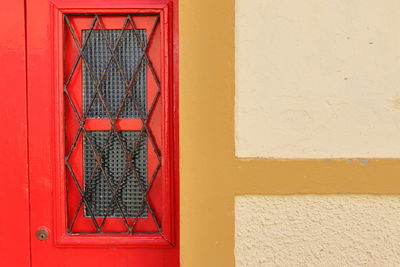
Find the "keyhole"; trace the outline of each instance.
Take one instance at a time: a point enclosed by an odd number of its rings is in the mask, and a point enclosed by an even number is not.
[[[44,229],[39,229],[36,233],[36,237],[41,241],[43,241],[47,239],[48,237],[48,231]]]

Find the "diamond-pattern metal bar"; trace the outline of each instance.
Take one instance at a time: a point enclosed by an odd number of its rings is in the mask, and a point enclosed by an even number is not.
[[[160,91],[160,84],[151,63],[146,54],[147,48],[154,33],[156,27],[159,22],[159,15],[157,18],[153,26],[148,39],[149,39],[146,45],[143,44],[143,42],[138,34],[132,19],[129,14],[128,18],[134,31],[136,37],[139,43],[143,50],[143,55],[139,65],[137,67],[138,70],[143,59],[145,59],[154,76],[158,89],[148,114],[151,114],[154,108],[155,103],[159,97]],[[147,126],[147,118],[144,118],[144,116],[140,116],[143,126],[141,131],[145,130],[148,135],[158,159],[158,165],[156,168],[155,173],[153,173],[152,178],[155,177],[158,172],[161,165],[161,157],[158,149],[155,144],[155,141],[149,130]],[[120,110],[122,110],[125,101],[130,93],[133,98],[134,106],[138,111],[142,110],[134,97],[132,92],[134,81],[137,72],[136,69],[131,82],[129,85],[128,83],[123,72],[124,71],[120,71],[125,83],[127,88],[126,96],[122,102]],[[147,201],[147,197],[148,191],[151,187],[153,180],[151,178],[151,182],[148,189],[142,189],[145,196],[142,200],[146,200],[144,204],[149,210],[156,224],[158,229],[161,231],[160,225],[155,215],[153,210]],[[142,210],[136,217],[132,225],[131,232],[137,221],[137,220],[144,208]],[[139,180],[138,175],[134,169],[133,171],[135,179]],[[110,45],[109,47],[110,51],[115,59],[115,51],[112,51]],[[104,29],[103,28],[100,22],[100,29]],[[107,40],[108,44],[111,43]],[[97,20],[100,21],[98,18],[97,16]],[[107,38],[105,35],[104,33],[104,37]],[[119,69],[121,69],[119,64]]]
[[[92,32],[98,20],[98,16],[95,16],[94,18],[87,37],[85,41],[84,46],[81,47],[74,31],[71,25],[67,16],[65,16],[65,20],[67,24],[72,36],[79,51],[79,54],[77,58],[76,62],[79,62],[79,59],[82,58],[93,80],[96,85],[96,94],[92,99],[86,112],[88,115],[90,110],[95,99],[99,92],[99,88],[101,84],[96,82],[92,71],[91,70],[84,57],[84,47],[86,47],[87,41],[89,40],[91,32]],[[80,123],[80,127],[70,151],[69,156],[72,152],[76,144],[78,139],[81,132],[82,131],[86,132],[84,125],[86,118],[81,119],[78,112],[76,107],[71,98],[66,88],[68,85],[67,83],[64,90],[65,91],[69,101],[74,111],[75,115]],[[71,230],[76,219],[80,209],[84,201],[81,200],[76,211],[71,224],[68,230]],[[106,67],[101,76],[101,80],[105,80],[106,74],[111,62],[111,58],[108,62]],[[94,171],[102,167],[101,162],[98,161],[98,157],[96,157],[96,167]],[[123,32],[122,31],[116,42],[114,50],[118,47],[119,41],[121,40]],[[119,206],[124,217],[124,223],[129,230],[129,225],[124,214],[121,207]],[[74,63],[75,68],[72,69],[70,76],[71,77],[76,68]],[[113,128],[109,133],[108,141],[112,134]],[[122,27],[125,29],[127,23]],[[105,106],[106,110],[109,112],[107,106]],[[101,231],[102,227],[97,230]],[[108,175],[106,178],[109,181]],[[102,170],[104,176],[104,170]],[[113,193],[113,199],[115,196]],[[113,190],[112,187],[111,185],[111,190]],[[101,224],[103,227],[104,223]],[[69,84],[70,77],[68,81]],[[113,125],[113,122],[110,123]],[[92,181],[92,178],[89,179]],[[104,104],[104,100],[102,103]],[[85,136],[87,138],[86,133]],[[115,123],[114,126],[115,129]]]
[[[65,19],[70,31],[73,38],[79,51],[79,54],[83,60],[85,66],[90,74],[93,81],[96,86],[96,90],[102,104],[106,111],[108,117],[110,121],[112,128],[109,132],[116,130],[115,124],[115,120],[112,120],[109,109],[100,91],[101,82],[105,79],[107,71],[111,63],[111,59],[109,60],[107,65],[105,69],[102,74],[100,82],[96,80],[91,69],[84,56],[83,50],[69,21],[67,16],[65,16]],[[116,198],[116,194],[113,189],[112,184],[108,175],[105,171],[101,163],[100,157],[97,153],[93,145],[91,138],[87,134],[86,130],[84,126],[85,121],[81,119],[78,112],[76,107],[72,101],[72,98],[69,97],[70,103],[79,122],[80,122],[81,128],[84,134],[84,138],[86,138],[90,146],[103,175],[106,179],[111,191],[113,192],[112,197],[114,199]],[[125,225],[129,231],[129,225],[123,210],[119,202],[117,200],[117,205],[123,217]],[[119,41],[121,40],[122,32],[118,39],[114,48],[118,47]],[[93,21],[94,25],[99,17],[95,16]],[[94,30],[92,26],[88,35]],[[93,98],[97,97],[95,95]]]
[[[69,162],[72,153],[80,137],[83,132],[83,137],[88,143],[96,160],[96,165],[88,181],[89,185],[92,182],[94,173],[100,168],[102,174],[106,180],[109,187],[112,192],[112,200],[108,207],[109,210],[116,203],[122,215],[128,233],[134,233],[133,230],[138,219],[137,215],[132,225],[129,224],[122,208],[116,197],[124,180],[127,171],[131,170],[137,180],[140,178],[132,163],[132,158],[137,149],[142,138],[148,136],[158,160],[158,164],[152,174],[147,189],[139,182],[143,195],[141,213],[147,206],[160,234],[161,230],[159,222],[148,200],[148,193],[161,166],[161,154],[156,145],[156,143],[147,125],[147,121],[154,109],[155,104],[159,97],[161,88],[160,83],[149,58],[146,53],[153,36],[155,29],[159,23],[159,14],[157,16],[148,39],[144,42],[138,34],[131,16],[128,14],[114,47],[105,34],[99,15],[95,14],[86,38],[81,46],[67,15],[65,15],[65,21],[76,45],[79,52],[72,69],[64,85],[64,91],[76,117],[80,125],[70,149],[65,159],[65,163],[81,196],[81,200],[79,204],[69,227],[67,231],[72,232],[73,225],[83,204],[87,205],[90,216],[98,233],[101,233],[107,217],[106,215],[99,226],[87,200],[86,193],[82,190]],[[111,128],[105,144],[99,151],[97,151],[90,136],[85,129],[85,115],[81,117],[69,93],[67,88],[76,69],[80,60],[82,60],[84,66],[88,72],[95,86],[96,91],[85,113],[82,114],[88,114],[97,96],[106,112]],[[134,70],[131,81],[127,81],[126,76],[115,54],[116,49],[117,49],[127,27],[129,22],[133,29],[138,42],[142,49],[142,56],[139,63]],[[85,57],[84,52],[91,34],[96,24],[96,22],[102,32],[111,56],[105,68],[102,73],[99,81],[96,80],[90,65]],[[142,126],[141,132],[135,141],[132,152],[128,151],[120,135],[119,131],[116,127],[116,122],[129,96],[133,98],[134,107],[140,115]],[[104,149],[113,133],[115,134],[126,156],[126,165],[123,173],[120,178],[116,188],[114,188],[107,173],[102,165],[101,158]],[[110,110],[101,92],[101,87],[107,74],[108,69],[113,61],[116,64],[126,88],[125,95],[115,116],[116,117],[112,117]],[[145,115],[134,96],[133,89],[139,68],[143,63],[143,59],[151,71],[157,86],[157,91],[149,110]]]
[[[117,64],[118,68],[123,79],[127,89],[126,92],[126,96],[122,102],[120,110],[121,110],[126,100],[129,93],[132,95],[135,109],[140,113],[142,109],[134,97],[132,90],[137,71],[142,63],[142,60],[140,60],[140,63],[137,67],[133,76],[131,83],[129,84],[121,67],[118,61],[115,56],[115,48],[113,51],[111,48],[111,44],[104,33],[102,34],[107,41],[108,47],[114,59]],[[134,175],[134,177],[139,183],[140,179],[135,169],[130,165],[125,170],[131,169]],[[143,126],[141,132],[144,128],[148,133],[147,125],[147,121],[143,115],[139,117],[142,119]],[[148,207],[156,223],[158,228],[160,228],[157,219],[154,215],[154,213],[151,207]],[[143,46],[139,36],[138,41],[140,42],[143,49],[143,55],[142,59],[147,57],[145,52],[147,48]],[[154,34],[154,29],[158,22],[159,18],[158,16],[150,35],[149,40],[151,39],[153,32]],[[133,226],[129,230],[130,232],[133,231],[133,227],[135,224],[137,219],[143,211],[144,207],[136,217]],[[97,15],[96,18],[99,23],[99,25],[102,30],[104,29]],[[144,200],[147,196],[146,189],[142,187],[143,194],[146,194]],[[124,182],[120,182],[116,190],[118,192],[120,185]],[[113,200],[108,207],[112,207],[114,203],[113,204]],[[133,28],[136,34],[136,30],[133,24],[131,24]],[[136,144],[133,151],[135,151],[137,146]],[[150,206],[149,205],[147,200],[146,206]],[[104,219],[101,228],[104,224],[105,220]],[[127,148],[123,147],[125,150]],[[123,179],[124,177],[120,178]]]
[[[137,73],[139,70],[142,63],[142,59],[136,67],[132,76],[132,79],[130,83],[127,81],[125,73],[119,62],[116,57],[115,52],[116,49],[112,49],[112,45],[110,41],[104,31],[104,28],[97,14],[95,17],[99,24],[100,29],[103,34],[103,37],[106,41],[107,46],[111,54],[111,57],[117,65],[118,70],[126,87],[125,95],[121,103],[116,116],[118,118],[131,91],[132,98],[133,96],[134,107],[139,114],[140,119],[144,117],[143,110],[138,102],[134,97],[132,92],[134,83],[135,83]],[[120,180],[115,190],[115,195],[119,190],[124,181],[127,172],[130,170],[134,173],[135,180],[138,176],[138,175],[132,165],[130,160],[132,156],[136,151],[143,135],[143,130],[141,130],[141,133],[135,142],[133,149],[132,154],[129,153],[126,148],[120,137],[118,131],[117,133],[122,146],[126,154],[128,164],[127,164]],[[111,210],[111,208],[114,204],[115,198],[114,198],[109,205],[107,211]],[[105,222],[109,212],[106,212],[106,215],[100,227],[102,228]],[[125,30],[127,25],[128,19],[126,19],[121,36]],[[131,227],[129,227],[129,231],[132,231]],[[141,186],[139,177],[138,181]]]

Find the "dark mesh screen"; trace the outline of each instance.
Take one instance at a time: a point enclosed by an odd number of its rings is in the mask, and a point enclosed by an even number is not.
[[[147,187],[147,137],[143,136],[136,141],[140,134],[140,131],[119,131],[123,143],[127,150],[132,153],[135,141],[139,145],[132,159],[133,167],[137,173],[140,179],[136,179],[131,169],[123,175],[128,162],[120,141],[115,133],[109,136],[109,131],[86,131],[90,136],[97,153],[101,156],[101,162],[104,169],[109,178],[113,188],[117,189],[119,182],[120,186],[117,195],[117,200],[123,210],[126,217],[147,217],[147,208],[142,203],[144,192]],[[102,173],[99,167],[95,170],[96,164],[96,159],[89,141],[85,137],[84,142],[84,184],[88,202],[91,206],[93,212],[96,217],[105,217],[107,212],[107,217],[122,217],[121,212],[115,201],[110,208],[112,197],[111,190],[106,178]],[[89,217],[87,206],[85,206],[85,214]],[[119,179],[123,179],[121,183]]]
[[[83,53],[97,82],[101,80],[102,74],[112,56],[106,40],[103,35],[107,36],[110,42],[110,47],[114,48],[117,40],[121,33],[121,30],[93,30],[90,34],[89,39]],[[115,51],[116,58],[119,63],[128,84],[130,83],[134,72],[139,63],[142,56],[142,48],[135,35],[134,30],[125,30],[121,39]],[[110,111],[112,116],[115,117],[125,95],[126,89],[126,85],[116,62],[113,58],[108,68],[105,78],[101,83],[100,89]],[[139,109],[145,115],[147,98],[146,95],[146,63],[143,61],[139,68],[133,89],[133,93],[139,107],[135,108],[133,104],[133,100],[130,95],[127,100],[119,118],[135,118],[140,117]],[[92,99],[96,94],[95,84],[87,68],[83,65],[83,93],[85,114],[87,118],[107,118],[107,114],[98,96],[95,99],[88,113],[86,113],[89,105]],[[146,43],[146,30],[136,30],[144,46]],[[90,30],[83,30],[83,40],[86,40]]]

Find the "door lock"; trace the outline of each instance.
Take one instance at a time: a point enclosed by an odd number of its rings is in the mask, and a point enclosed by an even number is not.
[[[45,229],[39,229],[36,233],[36,237],[41,241],[43,241],[47,239],[48,237],[48,231]]]

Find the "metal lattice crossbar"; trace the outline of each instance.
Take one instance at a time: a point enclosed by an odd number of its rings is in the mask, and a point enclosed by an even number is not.
[[[93,17],[90,28],[83,31],[82,45],[79,41],[69,19],[70,15],[64,15],[65,24],[79,52],[70,73],[66,78],[64,84],[64,92],[67,102],[71,107],[79,126],[72,144],[65,157],[65,165],[80,195],[81,199],[72,218],[68,223],[68,233],[77,233],[72,230],[82,206],[84,206],[84,213],[91,218],[97,233],[104,234],[104,226],[108,217],[121,218],[127,230],[120,234],[134,234],[137,220],[150,214],[158,230],[157,234],[161,233],[161,226],[148,199],[148,193],[161,167],[161,155],[154,138],[148,127],[148,120],[151,116],[160,93],[161,88],[160,83],[147,53],[148,48],[160,19],[159,14],[155,15],[155,20],[147,39],[143,30],[137,29],[132,18],[133,14],[125,14],[124,24],[120,30],[106,30],[100,19],[101,14],[85,15]],[[80,62],[82,62],[86,92],[83,113],[82,117],[69,92],[69,84]],[[81,186],[70,162],[70,158],[80,138],[84,141],[85,178],[84,186]],[[157,91],[146,111],[145,87],[145,66],[150,70],[157,87]],[[140,131],[122,131],[117,129],[116,124],[119,118],[136,117],[140,119],[142,125]],[[85,128],[86,119],[92,117],[109,119],[110,129],[101,133],[97,131],[90,131]],[[150,143],[157,158],[157,166],[148,178],[147,171],[147,140]],[[90,42],[100,44],[103,52],[109,56],[100,64],[90,58],[96,55]],[[131,190],[136,196],[132,198],[127,198],[125,192],[128,185],[132,186]],[[127,59],[125,53],[133,55],[134,60]],[[134,218],[130,224],[128,218]],[[103,218],[98,223],[97,217]],[[95,190],[101,190],[100,194]]]

